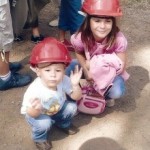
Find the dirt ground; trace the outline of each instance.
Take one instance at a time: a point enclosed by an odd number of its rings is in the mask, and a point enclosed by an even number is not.
[[[120,19],[119,24],[121,29],[124,33],[128,40],[128,64],[127,71],[131,74],[130,78],[127,82],[127,91],[125,96],[117,101],[115,107],[111,108],[106,108],[105,112],[101,115],[95,116],[80,114],[74,118],[74,124],[80,128],[80,132],[72,136],[67,136],[54,128],[52,129],[51,138],[53,146],[53,150],[150,150],[150,106],[148,101],[150,97],[150,74],[150,34],[150,16],[149,18],[150,10],[150,4],[149,0],[131,0],[133,1],[121,0],[124,16]],[[0,118],[0,150],[36,150],[31,139],[31,132],[29,127],[25,121],[24,116],[20,115],[20,111],[23,95],[27,87],[24,87],[0,92],[0,111],[1,109]],[[31,50],[34,45],[30,40],[31,32],[30,30],[24,31],[25,41],[22,43],[14,43],[13,49],[15,50],[11,54],[11,61],[20,61],[25,67],[19,72],[24,73],[28,73],[35,77],[35,75],[29,68],[28,61]],[[51,36],[58,37],[58,28],[48,27],[48,22],[56,17],[58,13],[58,9],[53,1],[43,9],[40,14],[40,26],[42,34],[46,36]]]

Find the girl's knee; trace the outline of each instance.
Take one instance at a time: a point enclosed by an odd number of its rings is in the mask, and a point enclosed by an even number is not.
[[[109,92],[109,96],[114,99],[117,99],[123,96],[125,92],[125,85],[124,80],[121,76],[117,76],[114,81],[113,85]]]
[[[115,99],[117,99],[123,96],[125,91],[124,89],[122,90],[117,90],[112,94],[112,98]]]
[[[109,90],[105,97],[105,99],[117,99],[123,96],[125,92],[125,87],[123,86],[120,86],[116,87],[115,88],[113,87]]]

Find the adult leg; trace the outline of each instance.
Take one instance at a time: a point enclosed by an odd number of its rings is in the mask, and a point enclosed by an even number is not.
[[[58,17],[53,20],[49,22],[49,24],[51,27],[55,27],[58,26],[59,17]],[[55,0],[53,1],[52,1],[54,5],[58,10],[59,12],[60,4],[60,0]],[[56,7],[56,5],[57,5],[57,6]]]
[[[13,40],[18,42],[23,41],[22,33],[23,29],[24,26],[27,19],[28,11],[28,9],[27,0],[17,0],[15,4],[14,5],[13,0],[10,0],[10,4],[11,12],[12,20],[13,30],[15,38],[15,39]]]
[[[9,60],[9,51],[11,50],[11,46],[13,41],[13,36],[12,23],[11,19],[9,3],[6,4],[0,7],[1,13],[3,20],[1,21],[0,32],[0,67],[0,90],[6,90],[10,88],[23,86],[26,85],[31,82],[31,77],[29,76],[23,76],[16,73],[10,71],[9,66],[12,70],[13,67],[14,69],[14,65],[11,64],[11,68],[10,65]]]
[[[74,51],[74,49],[71,43],[69,42],[71,41],[66,40],[65,36],[67,31],[70,31],[70,34],[72,34],[77,31],[77,30],[82,23],[83,21],[83,16],[82,16],[78,13],[78,9],[79,11],[81,7],[81,0],[61,0],[60,10],[59,15],[59,22],[58,26],[59,30],[59,40],[64,44],[65,44],[69,51]]]
[[[38,18],[37,18],[34,23],[31,27],[32,28],[32,32],[31,41],[35,43],[35,44],[41,42],[44,38],[44,36],[40,34],[40,31],[38,23]]]
[[[31,0],[27,0],[28,8],[28,13],[27,20],[25,24],[24,29],[31,28],[32,30],[32,32],[31,41],[35,43],[35,44],[38,43],[44,39],[44,37],[40,34],[39,23],[38,19],[38,15],[40,11],[45,5],[47,2],[45,3],[44,1],[42,4],[42,1]]]
[[[1,54],[0,59],[0,76],[3,76],[9,73],[10,69],[9,71],[9,62],[8,64],[9,60],[9,52],[3,53],[4,52],[0,52],[0,56]],[[4,60],[5,58],[5,62]]]
[[[81,0],[68,0],[68,5],[69,5],[68,9],[69,15],[69,19],[68,23],[69,29],[71,35],[75,33],[79,28],[83,22],[84,18],[83,16],[78,13],[79,10],[80,12],[82,4]]]
[[[10,71],[9,66],[10,66],[9,61],[9,52],[4,52],[6,53],[0,52],[0,56],[1,54],[0,59],[0,90],[6,90],[11,88],[24,86],[31,82],[31,80],[32,80],[30,76],[26,75],[21,75],[17,73],[12,71],[12,72]],[[11,67],[13,65],[12,63]]]
[[[65,38],[66,31],[68,31],[68,20],[69,22],[68,17],[69,13],[68,15],[68,9],[69,5],[68,4],[68,0],[61,0],[60,8],[59,15],[59,20],[58,24],[59,32],[59,40],[62,42],[64,42]]]

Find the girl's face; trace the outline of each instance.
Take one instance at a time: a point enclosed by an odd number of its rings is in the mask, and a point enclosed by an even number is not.
[[[92,31],[94,37],[97,42],[101,42],[106,36],[107,38],[107,35],[111,32],[113,24],[113,22],[111,18],[103,18],[97,17],[93,16],[95,17],[91,17],[90,22],[91,31]]]
[[[61,63],[57,63],[59,64],[52,64],[46,67],[42,68],[37,68],[37,72],[36,70],[37,76],[39,76],[40,77],[44,85],[50,89],[55,90],[57,89],[57,85],[61,82],[64,76],[65,70],[65,65]]]

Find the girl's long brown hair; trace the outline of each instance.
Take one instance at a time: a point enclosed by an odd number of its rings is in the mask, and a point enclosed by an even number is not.
[[[79,29],[77,33],[77,34],[80,33],[81,33],[81,39],[82,41],[88,49],[90,52],[90,50],[95,44],[95,40],[90,27],[90,21],[91,17],[97,17],[99,16],[93,16],[87,15],[87,16],[84,21],[80,28]],[[100,18],[105,18],[109,19],[108,18],[112,20],[113,23],[111,32],[108,34],[107,39],[107,43],[105,48],[108,49],[106,48],[111,48],[115,42],[116,36],[116,35],[119,31],[119,29],[116,24],[116,18],[112,17],[107,17],[103,16],[105,17],[99,17]]]

